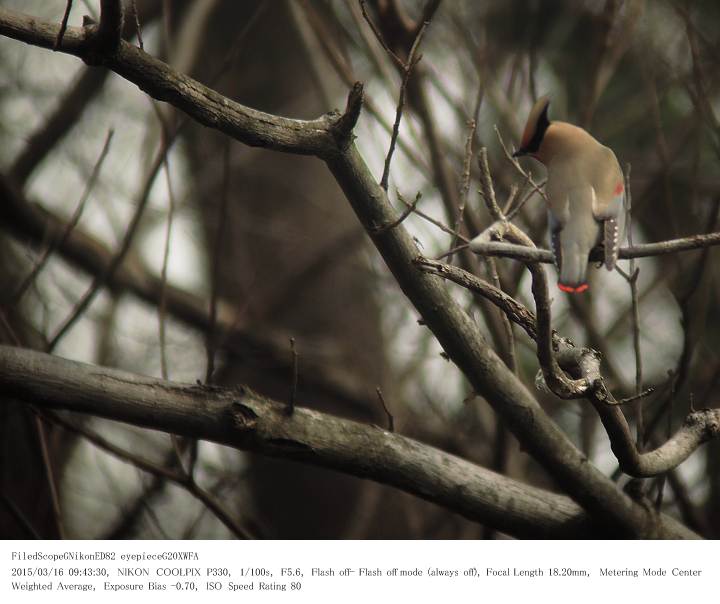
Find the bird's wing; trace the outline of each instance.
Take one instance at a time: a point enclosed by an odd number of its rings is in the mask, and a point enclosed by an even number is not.
[[[562,225],[555,219],[552,213],[549,213],[549,221],[550,241],[556,267],[560,272],[562,263],[562,252],[560,238],[560,233],[562,229]]]
[[[619,179],[608,193],[609,186],[603,192],[602,188],[593,187],[592,204],[593,215],[597,221],[602,221],[612,219],[617,219],[620,215],[624,213],[624,207],[625,193],[623,181]]]
[[[609,271],[614,268],[624,230],[625,216],[625,193],[623,176],[614,153],[606,147],[601,147],[601,153],[593,167],[593,198],[592,209],[594,218],[603,223],[603,241],[605,252],[605,266]]]
[[[612,218],[604,221],[604,244],[605,260],[604,264],[609,271],[613,270],[617,261],[620,246],[619,233],[620,229],[618,225],[618,220]]]

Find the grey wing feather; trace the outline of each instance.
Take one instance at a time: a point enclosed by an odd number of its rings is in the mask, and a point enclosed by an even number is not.
[[[551,232],[551,244],[554,257],[554,261],[556,266],[559,272],[561,270],[562,262],[562,257],[560,237],[560,229]]]
[[[562,254],[560,237],[560,233],[562,229],[562,225],[550,211],[548,214],[548,223],[550,234],[550,241],[556,267],[560,272],[562,261]]]
[[[606,162],[599,161],[597,166],[609,166],[605,169],[599,168],[600,172],[595,179],[595,185],[598,189],[593,188],[593,198],[592,209],[594,218],[602,223],[603,231],[602,240],[605,253],[605,265],[608,270],[613,270],[617,260],[619,248],[624,237],[625,223],[625,193],[622,173],[615,157],[610,149],[603,147],[602,152]]]
[[[618,220],[614,218],[611,218],[604,221],[604,242],[605,266],[610,272],[614,269],[618,256],[620,242],[619,241],[619,235]]]

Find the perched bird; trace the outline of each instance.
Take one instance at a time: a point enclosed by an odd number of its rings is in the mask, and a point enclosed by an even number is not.
[[[558,286],[563,292],[580,293],[588,289],[586,278],[588,258],[592,249],[600,244],[604,249],[604,264],[608,270],[614,269],[620,244],[624,236],[625,218],[624,203],[625,195],[623,175],[617,159],[612,150],[602,145],[585,130],[571,124],[548,119],[549,98],[545,95],[537,101],[530,112],[519,149],[514,153],[514,157],[529,155],[544,164],[547,170],[546,192],[549,203],[549,224],[551,244],[559,272]]]

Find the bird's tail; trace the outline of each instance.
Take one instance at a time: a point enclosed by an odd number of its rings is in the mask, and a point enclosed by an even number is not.
[[[588,255],[577,248],[577,246],[567,246],[571,248],[563,250],[562,259],[558,283],[558,287],[563,291],[569,293],[582,293],[588,289],[588,285],[586,276],[588,263]]]
[[[554,249],[557,257],[559,274],[558,285],[561,290],[568,293],[582,293],[588,289],[587,277],[588,261],[589,252],[597,239],[598,231],[598,226],[592,218],[584,224],[580,216],[574,216],[575,220],[569,221],[565,228],[555,234]]]
[[[587,275],[589,251],[598,243],[600,232],[600,225],[595,219],[592,212],[593,191],[591,187],[579,187],[568,191],[568,202],[572,207],[572,211],[568,212],[567,221],[560,227],[555,225],[553,241],[553,245],[558,261],[559,276],[558,285],[561,290],[568,293],[581,293],[588,290]]]

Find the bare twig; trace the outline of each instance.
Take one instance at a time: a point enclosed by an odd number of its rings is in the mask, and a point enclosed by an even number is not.
[[[629,275],[626,279],[629,283],[631,294],[633,339],[633,345],[635,356],[636,371],[635,382],[635,395],[637,400],[636,413],[637,446],[639,451],[643,450],[646,436],[645,430],[642,399],[640,395],[643,389],[643,370],[640,343],[640,323],[639,306],[638,285],[639,269],[635,265],[635,259],[631,257],[629,265]],[[633,248],[632,217],[632,200],[630,183],[631,166],[628,162],[624,175],[625,181],[625,203],[627,238],[629,247]]]
[[[389,432],[394,432],[394,418],[389,409],[385,400],[384,396],[380,387],[377,387],[376,390],[377,395],[380,402],[386,415],[387,420],[388,424],[388,428],[387,428]]]
[[[478,162],[480,173],[479,177],[481,186],[481,193],[490,214],[493,219],[502,223],[507,222],[502,210],[497,203],[494,186],[488,164],[487,157],[487,149],[483,147],[479,150]],[[507,354],[506,362],[509,367],[515,374],[517,370],[515,355],[515,344],[513,332],[508,317],[502,314],[502,322],[507,346],[506,350]],[[501,288],[500,281],[495,260],[486,256],[485,260],[494,285],[499,291]]]
[[[339,78],[346,86],[351,87],[358,79],[354,73],[352,67],[345,59],[342,52],[338,47],[332,34],[313,6],[312,2],[305,1],[302,5],[314,34],[322,50]],[[364,102],[364,108],[388,134],[392,135],[392,126],[372,99],[365,97]],[[398,141],[398,146],[416,166],[427,168],[427,162],[421,154],[401,137]]]
[[[53,239],[49,244],[45,251],[35,264],[32,270],[18,287],[12,297],[12,304],[17,303],[27,290],[47,263],[52,254],[59,248],[63,246],[80,219],[87,201],[99,175],[102,165],[108,153],[114,132],[110,129],[107,135],[100,154],[87,181],[85,189],[72,216],[68,221],[62,235],[57,239]]]
[[[49,153],[80,118],[84,113],[85,108],[100,91],[108,76],[108,71],[90,68],[86,68],[70,86],[59,101],[56,109],[46,118],[42,124],[28,136],[26,144],[15,159],[8,172],[16,182],[22,185]]]
[[[647,397],[655,392],[655,387],[649,387],[644,390],[634,395],[625,398],[618,401],[618,405],[624,405],[635,402]]]
[[[212,262],[211,291],[209,313],[209,323],[206,335],[206,346],[207,362],[205,382],[211,384],[215,366],[218,292],[219,288],[219,275],[221,255],[226,223],[229,194],[230,168],[230,140],[226,139],[223,156],[223,171],[222,190],[218,214],[218,220],[216,228]]]
[[[260,0],[256,4],[252,14],[245,22],[235,38],[231,47],[228,51],[218,69],[212,76],[209,81],[211,86],[215,86],[224,75],[234,66],[240,55],[248,35],[257,22],[269,3],[268,0]]]
[[[50,496],[54,518],[60,539],[66,539],[60,503],[57,480],[55,475],[54,468],[50,454],[47,441],[47,433],[42,420],[36,413],[34,419],[38,436],[43,463],[46,473],[46,479]]]
[[[247,144],[300,154],[322,156],[334,153],[338,146],[331,126],[342,117],[336,114],[323,116],[314,120],[299,120],[279,117],[249,108],[222,95],[184,74],[177,72],[161,61],[141,51],[137,46],[122,41],[113,53],[98,53],[98,49],[88,44],[87,32],[84,28],[67,27],[61,51],[91,61],[101,58],[105,67],[122,74],[128,81],[133,81],[154,98],[172,102],[175,107],[185,112],[200,123],[221,131]],[[0,35],[22,40],[41,47],[52,48],[59,27],[0,7]]]
[[[296,403],[298,383],[298,354],[296,350],[296,345],[295,338],[291,337],[289,340],[290,344],[291,356],[292,363],[291,364],[291,389],[288,403],[285,409],[285,414],[289,416],[294,414]]]
[[[486,205],[491,216],[496,221],[506,221],[505,217],[502,211],[498,205],[496,199],[494,187],[489,169],[487,158],[487,149],[484,147],[479,150],[478,163],[480,170],[480,176],[481,192]]]
[[[108,273],[116,254],[103,242],[78,228],[74,229],[66,244],[57,249],[63,258],[94,278],[109,274],[105,286],[114,294],[129,293],[155,307],[160,303],[160,278],[154,274],[136,256],[130,255],[113,273]],[[226,343],[227,349],[235,351],[260,351],[279,367],[290,368],[287,352],[287,334],[281,330],[256,329],[243,323],[241,315],[235,306],[219,297],[217,305],[216,331]],[[29,241],[44,246],[46,241],[59,237],[66,230],[65,222],[43,208],[41,204],[30,202],[14,184],[0,174],[0,195],[5,201],[0,207],[3,220]],[[326,363],[314,362],[310,358],[306,360],[307,370],[305,380],[318,390],[343,399],[363,409],[375,394],[348,369],[329,367]],[[168,312],[176,319],[204,334],[209,330],[209,312],[207,299],[168,283],[166,289]],[[0,321],[4,320],[0,309]]]
[[[474,116],[468,122],[468,128],[465,145],[465,152],[463,162],[463,171],[462,171],[457,214],[453,231],[457,233],[461,232],[470,186],[470,176],[472,156],[473,155],[472,144],[474,138],[477,123]],[[457,247],[457,237],[453,237],[450,248],[453,249]],[[478,107],[482,97],[480,93],[478,95]],[[452,261],[451,254],[448,262]],[[477,109],[473,115],[477,116]]]
[[[440,260],[451,257],[456,253],[460,251],[469,247],[469,243],[466,243],[452,248],[435,257],[435,260]]]
[[[0,491],[0,499],[9,511],[15,518],[20,526],[27,532],[30,537],[37,540],[42,539],[42,537],[36,530],[28,518],[15,504],[6,493]]]
[[[502,320],[506,338],[507,354],[506,363],[513,373],[517,374],[517,364],[515,338],[509,318],[504,314],[502,314]],[[496,263],[494,258],[485,258],[486,262],[493,284],[497,289],[502,291],[502,289]],[[498,439],[500,443],[504,439]],[[503,428],[498,429],[502,432]]]
[[[513,216],[517,214],[521,208],[522,202],[517,205],[519,206],[513,209],[513,205],[516,199],[519,195],[521,191],[517,185],[513,184],[510,189],[507,200],[502,210],[503,216],[504,214],[507,220],[511,220]],[[512,214],[508,213],[512,210]]]
[[[49,340],[47,346],[47,351],[52,351],[61,339],[82,315],[100,290],[112,277],[125,258],[129,250],[149,199],[151,188],[158,171],[164,163],[165,156],[178,133],[182,129],[182,124],[165,138],[158,151],[144,183],[135,212],[131,219],[120,247],[103,273],[95,277],[90,287],[76,305],[68,317]]]
[[[203,504],[225,525],[232,534],[241,539],[252,539],[253,535],[236,521],[224,508],[217,499],[201,487],[184,472],[176,472],[148,461],[137,455],[121,448],[113,444],[98,434],[84,427],[69,421],[50,411],[43,411],[43,415],[50,421],[73,433],[78,434],[94,445],[122,461],[130,464],[145,472],[161,477],[181,487]]]
[[[389,149],[385,161],[383,172],[380,183],[382,188],[387,192],[390,166],[399,134],[399,129],[404,107],[408,82],[413,69],[421,57],[417,52],[423,36],[428,24],[427,20],[422,25],[419,30],[411,48],[407,62],[402,69],[403,75],[396,112],[396,116],[392,131]]]
[[[417,211],[416,208],[422,196],[422,194],[419,190],[414,200],[411,204],[407,203],[398,190],[397,195],[399,200],[406,205],[405,209],[397,219],[388,224],[377,227],[372,231],[375,233],[381,233],[387,230],[395,228],[401,224],[412,213]]]
[[[422,257],[417,257],[415,263],[420,269],[454,282],[487,299],[494,304],[513,322],[522,327],[531,339],[537,340],[537,321],[535,315],[523,305],[499,288],[459,267]]]
[[[160,279],[160,298],[158,307],[159,337],[161,368],[162,379],[168,379],[166,340],[166,326],[167,272],[169,261],[173,219],[175,210],[175,202],[167,150],[169,146],[169,127],[158,105],[154,101],[152,105],[160,124],[162,147],[165,151],[163,155],[163,163],[168,191],[168,208],[163,256]]]
[[[494,126],[494,130],[506,157],[511,164],[515,169],[530,185],[532,189],[536,192],[548,203],[548,199],[546,194],[539,184],[536,184],[531,174],[523,169],[516,158],[513,158],[511,153],[504,142],[497,126]]]
[[[439,221],[435,219],[416,208],[412,208],[412,205],[399,196],[398,197],[399,201],[402,203],[414,213],[421,217],[443,231],[463,241],[467,244],[469,241],[467,237],[456,231],[448,227]],[[462,249],[467,246],[461,246],[446,254]]]
[[[661,476],[661,480],[668,482],[674,495],[674,499],[676,504],[679,509],[683,519],[687,526],[696,531],[701,535],[705,536],[709,535],[707,523],[699,511],[679,470],[676,468]],[[662,505],[662,498],[663,490],[659,487],[658,496],[656,503],[656,509],[659,511]]]
[[[363,17],[370,27],[376,38],[383,48],[392,59],[401,71],[407,69],[406,63],[399,57],[395,54],[387,44],[381,32],[370,16],[367,11],[366,0],[359,0],[360,5]]]
[[[693,317],[697,321],[698,317],[694,315],[691,301],[700,288],[701,282],[710,257],[710,248],[704,248],[694,266],[689,270],[685,269],[683,272],[689,275],[683,290],[677,297],[681,312],[681,322],[684,334],[683,348],[679,358],[675,371],[674,392],[679,391],[683,389],[687,381],[693,356],[694,344],[691,335]],[[720,198],[713,201],[715,202],[705,227],[705,232],[711,232],[716,226],[720,213]]]
[[[142,35],[142,29],[140,21],[139,13],[138,13],[136,0],[131,0],[131,6],[139,47],[142,50],[144,50],[144,45]]]
[[[675,6],[685,21],[687,37],[691,53],[693,80],[694,88],[687,84],[689,94],[698,112],[714,135],[713,145],[716,153],[720,157],[720,122],[715,114],[708,89],[708,84],[703,70],[698,43],[698,31],[692,23],[688,11]]]
[[[526,193],[514,207],[511,206],[515,199],[509,196],[506,206],[503,210],[508,220],[513,220],[515,217],[522,209],[529,200],[535,195],[536,189],[532,189]],[[544,187],[546,183],[546,180],[542,180],[537,186],[544,192]],[[523,184],[522,188],[517,195],[518,196],[523,193],[523,189],[530,183],[526,180]],[[530,172],[527,173],[530,177]]]
[[[72,0],[66,0],[66,5],[64,14],[61,23],[60,28],[55,41],[53,48],[53,50],[57,50],[61,46],[62,42],[67,26],[72,7]]]

